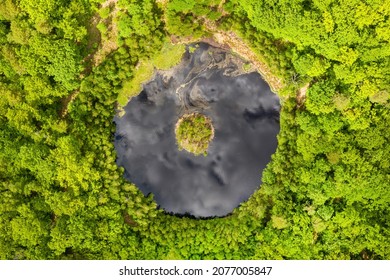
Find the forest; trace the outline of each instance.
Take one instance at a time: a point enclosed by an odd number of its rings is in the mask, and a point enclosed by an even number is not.
[[[0,8],[0,259],[334,259],[390,259],[390,78],[390,0],[68,0],[1,0]],[[217,39],[216,34],[225,34],[231,40],[238,38],[257,59],[254,63],[265,65],[262,73],[282,100],[277,151],[261,176],[263,183],[251,197],[226,217],[210,219],[196,219],[168,214],[158,207],[151,195],[145,197],[137,187],[123,178],[124,169],[117,166],[113,138],[115,130],[114,117],[130,97],[138,91],[154,69],[169,69],[180,57],[185,43]]]

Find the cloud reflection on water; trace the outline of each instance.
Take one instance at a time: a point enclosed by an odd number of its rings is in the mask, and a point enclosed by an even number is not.
[[[132,100],[125,108],[126,114],[121,118],[115,117],[117,128],[115,143],[118,157],[117,164],[124,167],[126,178],[137,185],[146,194],[152,192],[157,203],[168,212],[181,214],[188,213],[199,217],[223,216],[229,213],[256,190],[261,183],[261,173],[277,148],[277,135],[279,131],[279,99],[257,73],[228,76],[224,75],[225,67],[207,67],[203,65],[201,59],[210,65],[210,60],[206,56],[212,52],[219,58],[226,58],[226,54],[203,43],[192,55],[187,52],[186,56],[168,81],[161,73],[156,75],[155,79],[144,86],[143,92]],[[181,114],[195,111],[205,114],[212,119],[215,130],[215,137],[209,148],[207,156],[195,156],[185,151],[179,151],[175,142],[174,127]],[[189,82],[185,87],[176,94],[177,86]],[[237,70],[237,65],[231,64],[226,66]]]

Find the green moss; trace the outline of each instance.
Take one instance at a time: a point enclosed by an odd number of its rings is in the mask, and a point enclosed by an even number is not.
[[[182,57],[185,52],[185,46],[180,44],[176,45],[174,45],[170,43],[165,43],[163,46],[162,50],[154,57],[152,62],[157,69],[163,70],[167,70],[173,67],[178,64],[181,60]]]
[[[148,62],[140,62],[137,68],[134,72],[134,76],[131,80],[124,82],[122,90],[118,93],[118,102],[120,106],[125,106],[131,98],[139,94],[142,90],[142,84],[146,82],[152,78],[154,71],[153,65]]]
[[[196,48],[197,47],[191,46],[190,45],[188,51],[189,49],[189,53],[191,53],[191,54],[195,52]]]
[[[250,63],[247,63],[243,64],[243,70],[245,71],[249,71],[251,68],[252,67]]]
[[[177,122],[175,130],[176,138],[179,150],[183,150],[183,149],[196,155],[204,154],[202,155],[207,156],[207,150],[210,143],[214,136],[214,129],[210,119],[202,114],[194,113],[195,114],[185,115]]]

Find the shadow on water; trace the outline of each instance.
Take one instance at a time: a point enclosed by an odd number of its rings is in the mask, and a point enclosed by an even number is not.
[[[126,179],[136,184],[145,195],[153,193],[155,201],[166,212],[193,217],[214,217],[227,215],[242,202],[248,199],[260,185],[262,171],[270,160],[277,147],[277,135],[279,131],[279,115],[280,107],[279,100],[259,74],[254,72],[246,74],[241,70],[242,62],[238,58],[219,49],[200,43],[194,53],[187,52],[178,66],[169,71],[161,71],[156,74],[153,80],[146,84],[142,92],[131,100],[124,109],[126,113],[122,118],[116,116],[114,120],[117,126],[115,142],[118,157],[117,164],[124,167]],[[179,151],[175,140],[174,127],[181,115],[193,112],[203,113],[212,119],[215,130],[215,136],[209,147],[207,156],[195,156],[185,151]]]

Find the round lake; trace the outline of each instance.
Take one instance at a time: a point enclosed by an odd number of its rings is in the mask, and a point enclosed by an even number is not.
[[[124,109],[126,113],[123,117],[115,117],[116,126],[115,145],[117,152],[117,164],[125,168],[125,177],[132,182],[146,195],[153,193],[156,203],[167,212],[178,214],[188,214],[198,217],[224,216],[228,214],[242,202],[247,200],[260,186],[262,171],[270,160],[277,147],[277,135],[279,131],[279,117],[280,105],[278,97],[272,93],[268,85],[257,72],[247,73],[243,70],[245,65],[239,58],[222,50],[200,42],[195,50],[187,51],[179,65],[168,71],[158,71],[150,82],[144,85],[142,92],[128,103]],[[194,155],[184,150],[179,150],[175,136],[175,125],[180,117],[190,113],[201,113],[211,119],[215,131],[214,137],[208,148],[207,155]]]

